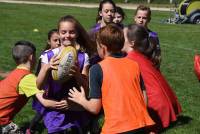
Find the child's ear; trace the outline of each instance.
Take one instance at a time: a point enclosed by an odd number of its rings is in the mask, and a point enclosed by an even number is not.
[[[31,61],[35,60],[35,55],[33,54],[32,53],[29,57],[29,61]]]
[[[51,44],[49,40],[48,39],[47,43],[49,46]]]
[[[101,44],[101,47],[103,51],[103,54],[104,56],[108,53],[107,48],[105,45]]]
[[[33,59],[33,55],[32,53],[29,57],[29,61]]]
[[[135,44],[135,41],[131,41],[129,44],[130,47],[133,48]]]
[[[99,14],[102,18],[102,11],[99,11]]]
[[[136,20],[136,16],[133,17],[134,21],[135,23],[137,19]]]

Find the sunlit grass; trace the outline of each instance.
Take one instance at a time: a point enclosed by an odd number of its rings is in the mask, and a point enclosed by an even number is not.
[[[200,25],[182,25],[162,24],[162,19],[166,19],[170,16],[168,12],[155,12],[154,10],[152,17],[150,28],[153,30],[158,32],[160,38],[162,53],[162,62],[161,69],[176,93],[183,109],[182,116],[177,124],[174,124],[163,133],[170,134],[200,134],[200,129],[199,125],[200,123],[200,84],[197,80],[193,72],[193,57],[196,52],[200,52],[200,42],[199,38],[200,32]],[[24,39],[33,42],[37,48],[37,54],[38,56],[46,44],[47,32],[51,29],[57,27],[57,21],[61,16],[69,14],[75,16],[87,30],[94,24],[97,11],[97,9],[74,8],[70,7],[47,6],[12,4],[6,4],[0,3],[0,69],[7,71],[12,70],[15,66],[11,54],[11,48],[16,41]],[[34,113],[31,108],[31,103],[29,102],[15,118],[15,122],[21,126],[30,121]],[[132,23],[133,10],[125,10],[127,15],[125,22],[125,24]],[[32,32],[36,27],[40,32]],[[46,131],[42,132],[46,134]]]

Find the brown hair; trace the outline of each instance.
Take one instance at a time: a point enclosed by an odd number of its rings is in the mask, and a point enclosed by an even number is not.
[[[120,6],[116,6],[116,8],[115,13],[119,13],[122,17],[122,20],[124,20],[126,15],[122,8]]]
[[[53,34],[56,33],[58,34],[58,30],[56,29],[51,29],[48,33],[48,41],[50,41],[52,37]],[[51,44],[47,43],[45,47],[44,51],[50,49],[51,48]]]
[[[109,52],[113,53],[121,51],[122,47],[123,49],[124,43],[124,35],[122,29],[120,28],[115,24],[109,24],[99,30],[96,34],[96,41],[100,44],[102,44],[106,46]]]
[[[116,6],[114,2],[115,1],[110,0],[101,0],[99,4],[98,12],[96,18],[96,22],[97,22],[103,18],[99,15],[99,12],[101,12],[104,4],[106,3],[110,3],[114,8],[115,10]]]
[[[133,46],[134,50],[135,50],[143,54],[149,58],[153,63],[156,68],[159,68],[160,66],[161,58],[160,53],[160,49],[157,49],[157,46],[155,40],[154,41],[153,37],[149,37],[149,34],[147,30],[142,26],[134,24],[128,26],[127,39],[128,37],[129,42],[134,41],[134,45]]]
[[[65,22],[67,21],[73,23],[75,27],[76,31],[78,34],[77,40],[76,40],[79,44],[82,50],[83,48],[90,56],[93,51],[94,53],[94,47],[96,46],[92,45],[92,43],[90,39],[88,34],[81,24],[80,25],[79,21],[72,16],[71,15],[67,15],[62,17],[61,17],[59,21],[58,22],[58,30],[59,30],[61,22]]]
[[[128,26],[128,28],[127,37],[130,42],[133,41],[134,41],[134,45],[133,46],[134,50],[138,51],[148,57],[151,58],[153,51],[153,46],[151,45],[148,31],[142,26],[134,24],[132,24]]]
[[[20,41],[19,41],[15,43],[13,48],[12,49],[12,54],[13,58],[17,65],[22,64],[27,62],[29,58],[29,56],[33,54],[34,56],[36,53],[36,49],[34,45],[34,44],[31,43],[31,42],[23,40],[22,40]]]
[[[147,11],[148,15],[148,19],[150,22],[151,18],[151,12],[150,8],[144,5],[139,5],[136,10],[135,13],[136,16],[138,11],[138,10]]]

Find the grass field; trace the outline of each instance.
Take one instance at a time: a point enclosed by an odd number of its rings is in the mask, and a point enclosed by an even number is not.
[[[30,0],[33,1],[46,1],[61,2],[74,2],[89,3],[97,3],[101,0]],[[169,4],[169,0],[151,0],[151,3],[158,4]],[[128,3],[138,3],[136,4],[141,3],[145,3],[143,4],[147,3],[147,0],[128,0]],[[116,3],[123,3],[126,1],[124,0],[112,0]],[[184,0],[174,0],[173,2],[177,1],[175,2],[179,3]],[[23,0],[25,1],[27,0]]]
[[[200,85],[193,72],[193,58],[194,54],[200,52],[200,25],[180,25],[162,24],[161,20],[168,18],[170,13],[166,12],[157,12],[153,12],[152,19],[150,26],[151,29],[158,32],[162,51],[162,62],[161,69],[171,85],[174,89],[183,108],[183,113],[179,120],[163,133],[168,134],[200,134],[200,129],[199,125],[200,123]],[[11,48],[16,41],[23,39],[31,41],[36,44],[38,56],[46,44],[47,32],[51,29],[56,27],[57,20],[62,16],[67,14],[74,15],[86,29],[89,29],[95,22],[96,13],[97,9],[74,8],[70,7],[47,6],[11,4],[0,3],[0,69],[6,71],[12,70],[15,66],[11,54]],[[31,103],[29,102],[26,106],[15,118],[15,122],[21,126],[29,122],[34,113],[31,109]],[[129,10],[125,10],[127,15],[126,24],[132,23],[132,15],[134,11]],[[32,32],[36,27],[40,32]],[[40,128],[41,132],[39,133],[46,133],[46,131]]]

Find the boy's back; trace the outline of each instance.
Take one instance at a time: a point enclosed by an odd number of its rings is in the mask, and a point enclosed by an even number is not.
[[[84,89],[82,87],[80,92],[74,88],[70,90],[69,95],[69,99],[73,101],[82,105],[86,109],[91,112],[95,114],[99,113],[102,106],[105,114],[105,121],[103,126],[102,133],[116,134],[117,133],[135,133],[139,132],[143,133],[146,126],[153,125],[154,123],[149,116],[146,107],[142,94],[140,86],[140,71],[138,65],[134,62],[129,59],[123,57],[121,50],[124,45],[124,38],[123,31],[117,25],[110,24],[101,29],[97,34],[96,43],[97,41],[97,50],[99,55],[103,60],[98,64],[93,65],[90,69],[89,82],[90,87],[89,100],[85,97]]]
[[[36,50],[35,46],[31,43],[27,41],[17,41],[12,49],[12,55],[17,65],[17,68],[8,75],[4,80],[0,81],[0,133],[6,134],[9,133],[18,133],[18,129],[17,125],[12,122],[13,117],[15,116],[26,103],[29,97],[33,96],[35,95],[42,104],[47,107],[62,109],[66,108],[67,107],[57,106],[64,104],[63,106],[66,106],[66,101],[62,102],[58,102],[51,100],[47,100],[43,98],[43,91],[41,91],[37,88],[36,83],[36,76],[31,73],[32,69],[34,68],[35,60],[35,54]]]
[[[24,96],[26,95],[20,95],[17,90],[18,85],[21,80],[25,75],[30,74],[30,71],[23,69],[15,69],[9,74],[7,78],[6,78],[0,82],[0,125],[8,124],[16,113],[26,104],[27,100],[28,99]]]
[[[102,133],[116,133],[121,131],[121,132],[129,130],[137,129],[143,127],[147,125],[152,125],[152,121],[147,112],[146,113],[146,108],[144,100],[140,86],[140,72],[138,64],[134,62],[127,58],[122,58],[106,57],[103,61],[99,63],[101,67],[103,73],[102,90],[102,103],[105,115],[105,121],[104,126],[102,130]]]

